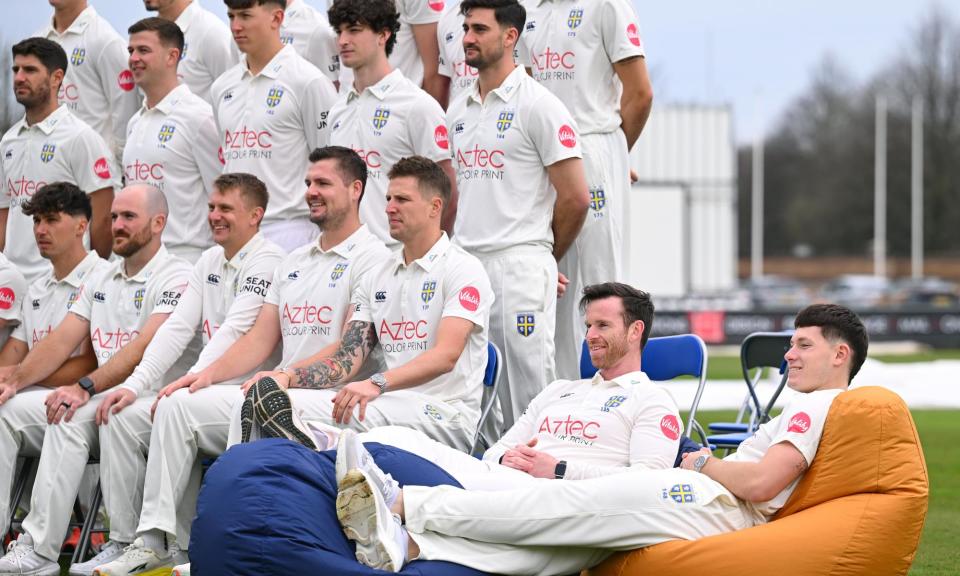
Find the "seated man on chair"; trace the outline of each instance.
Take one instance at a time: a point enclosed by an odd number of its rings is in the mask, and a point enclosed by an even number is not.
[[[451,196],[450,182],[440,165],[426,158],[414,156],[400,160],[390,169],[385,208],[391,236],[401,242],[403,248],[364,278],[357,304],[334,352],[320,351],[310,366],[257,375],[248,391],[243,412],[243,440],[248,440],[256,428],[261,436],[282,436],[316,447],[314,437],[292,410],[284,389],[298,389],[291,396],[296,409],[305,420],[365,430],[379,426],[398,425],[420,430],[432,439],[466,451],[470,446],[477,426],[483,374],[487,359],[487,324],[493,295],[488,277],[479,261],[451,242],[441,227],[442,216]],[[379,349],[389,369],[365,379],[353,381],[365,359]]]
[[[866,358],[867,333],[860,319],[846,307],[822,303],[804,308],[795,319],[795,332],[786,356],[789,370],[788,386],[801,393],[787,405],[781,415],[765,424],[733,454],[721,460],[712,458],[708,449],[685,456],[680,469],[635,471],[577,482],[542,483],[490,494],[447,487],[434,488],[407,486],[400,490],[383,483],[370,458],[345,474],[339,484],[338,515],[347,537],[357,541],[357,557],[365,564],[396,572],[411,559],[443,559],[488,572],[510,574],[568,574],[597,564],[614,551],[647,546],[673,539],[695,539],[765,523],[783,506],[816,455],[825,420],[833,398],[846,389]]]

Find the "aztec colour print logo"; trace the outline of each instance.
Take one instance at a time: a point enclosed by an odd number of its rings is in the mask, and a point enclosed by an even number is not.
[[[528,337],[534,333],[535,329],[535,318],[534,314],[526,313],[518,313],[516,319],[517,332],[522,336]]]
[[[805,433],[810,429],[811,423],[811,418],[806,412],[799,412],[790,419],[787,432]]]

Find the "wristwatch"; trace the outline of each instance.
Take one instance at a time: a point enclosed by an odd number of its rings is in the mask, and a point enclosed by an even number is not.
[[[381,395],[385,392],[388,383],[384,374],[382,373],[374,373],[370,378],[371,382],[378,386]]]
[[[559,460],[555,466],[554,474],[556,479],[562,479],[565,475],[567,464],[566,460]]]
[[[711,454],[702,454],[694,461],[693,468],[697,473],[701,473],[702,469],[710,458],[711,458]]]
[[[79,378],[78,383],[81,387],[84,390],[88,393],[91,398],[96,394],[94,382],[87,376]]]

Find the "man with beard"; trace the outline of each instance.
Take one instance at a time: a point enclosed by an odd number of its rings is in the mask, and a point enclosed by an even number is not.
[[[31,241],[33,221],[21,211],[21,204],[32,196],[36,190],[48,182],[60,181],[73,183],[89,195],[93,210],[89,226],[90,244],[103,258],[110,256],[110,207],[118,173],[111,153],[101,137],[85,123],[74,116],[67,106],[58,104],[57,99],[68,66],[66,54],[56,42],[40,38],[29,38],[13,45],[13,76],[15,97],[25,110],[25,117],[10,128],[0,141],[0,179],[5,184],[0,198],[0,248],[31,284],[49,267],[49,262],[42,258],[36,244]]]
[[[0,561],[0,576],[53,576],[59,574],[58,556],[88,457],[99,452],[98,428],[94,419],[104,392],[123,382],[133,371],[156,332],[176,306],[187,281],[189,266],[185,261],[169,254],[162,245],[161,238],[168,210],[161,191],[147,185],[134,185],[122,190],[114,200],[111,213],[114,252],[122,257],[98,274],[85,279],[78,298],[60,324],[31,350],[15,370],[0,385],[0,405],[21,390],[43,381],[58,368],[87,337],[91,340],[99,368],[77,381],[55,388],[35,410],[34,420],[47,423],[29,514],[23,521],[23,532]],[[183,359],[169,374],[171,378],[184,372],[189,359]]]

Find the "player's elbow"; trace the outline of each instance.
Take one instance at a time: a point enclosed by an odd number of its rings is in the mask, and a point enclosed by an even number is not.
[[[761,474],[754,476],[739,496],[743,500],[753,503],[765,502],[774,498],[785,486],[781,485],[782,483]]]

